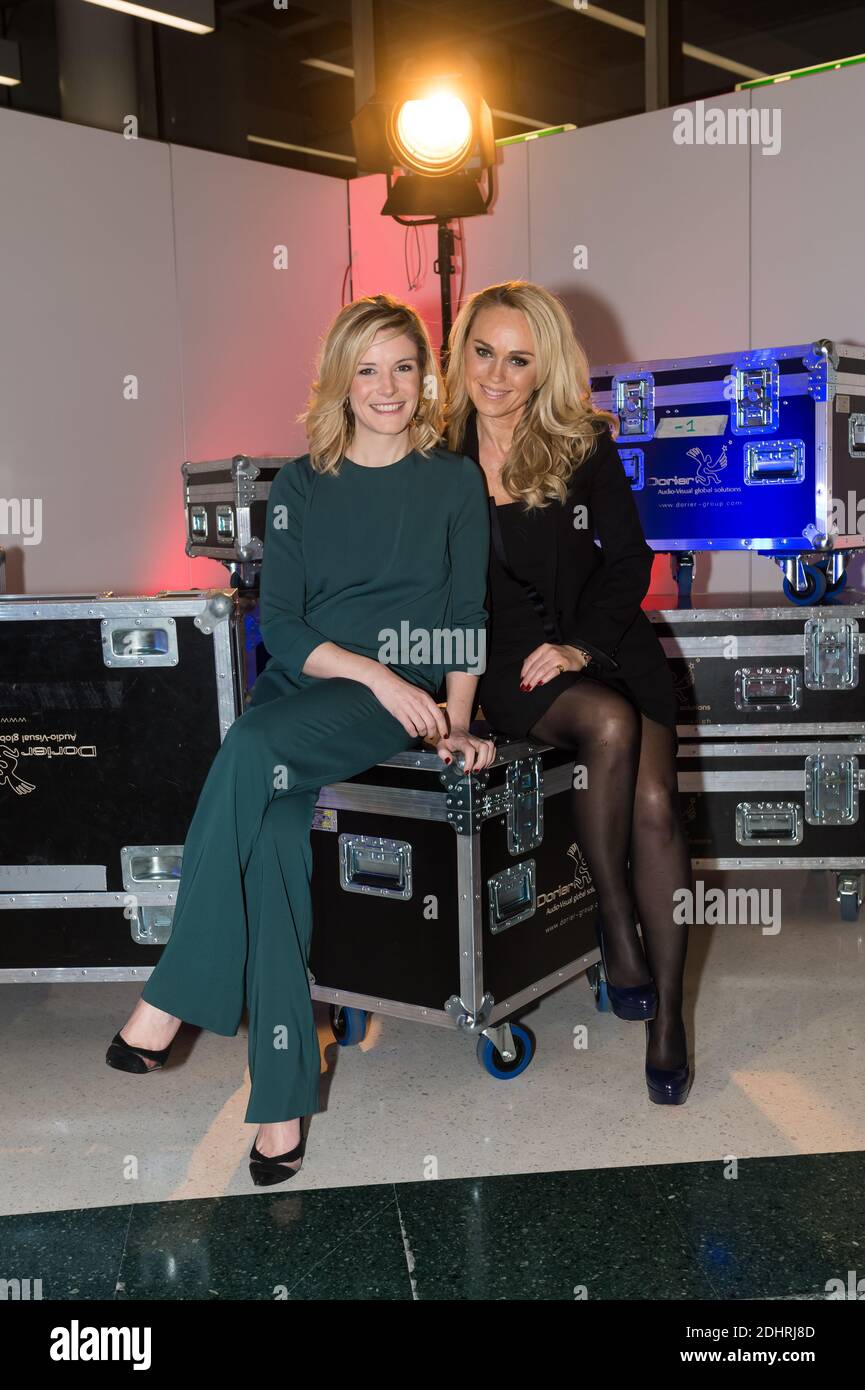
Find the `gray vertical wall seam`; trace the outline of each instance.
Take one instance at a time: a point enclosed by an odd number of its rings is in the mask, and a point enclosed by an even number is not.
[[[175,191],[175,175],[172,144],[168,142],[170,208],[171,212],[171,238],[174,275],[177,348],[180,395],[181,432],[184,460],[189,458],[186,404],[184,380],[184,361],[181,302],[179,286],[178,257],[178,242]],[[191,572],[193,557],[187,556],[187,570],[190,588],[195,588]]]

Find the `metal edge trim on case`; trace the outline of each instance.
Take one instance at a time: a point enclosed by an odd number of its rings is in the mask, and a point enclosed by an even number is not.
[[[229,483],[221,484],[187,484],[186,505],[202,505],[208,502],[217,502],[233,504],[237,510],[247,509],[252,502],[268,500],[271,484],[271,479],[259,482],[242,481],[242,500],[238,500],[237,487]]]
[[[834,393],[830,391],[826,401],[815,400],[815,441],[816,447],[814,480],[815,484],[815,501],[819,509],[815,521],[819,533],[824,536],[829,535],[832,504],[829,482],[832,442],[832,422],[834,406]]]
[[[483,1003],[482,938],[483,927],[480,876],[480,831],[456,836],[456,867],[458,902],[458,933],[460,957],[459,970],[460,998],[473,1015],[477,1015]]]
[[[801,344],[749,349],[739,349],[726,353],[714,353],[706,355],[659,359],[590,366],[591,377],[618,375],[630,370],[646,370],[655,372],[711,366],[756,365],[770,357],[782,360],[799,357],[804,358],[813,352],[813,342]],[[854,355],[842,344],[834,344],[840,357]]]
[[[734,608],[676,609],[642,609],[651,622],[664,625],[696,623],[758,621],[788,621],[822,616],[811,608],[807,612],[781,604],[776,608],[738,609]],[[841,616],[854,618],[865,621],[865,605],[856,604],[827,606],[824,612],[826,618]],[[862,634],[860,634],[860,648],[862,645]]]
[[[59,909],[66,908],[125,908],[130,894],[130,889],[119,892],[88,892],[0,893],[0,909],[45,908]],[[139,907],[175,905],[177,893],[173,891],[155,890],[137,890],[134,895]]]
[[[779,723],[738,724],[676,725],[680,737],[692,738],[710,736],[734,737],[738,736],[755,737],[770,737],[785,733],[791,736],[812,734],[827,737],[855,734],[863,729],[862,722],[844,723],[831,723],[785,722]],[[739,745],[732,749],[726,750],[740,756],[743,747]],[[678,757],[683,757],[683,752],[680,746]]]
[[[776,742],[747,744],[724,742],[715,744],[703,741],[690,745],[680,746],[678,755],[680,759],[697,757],[702,758],[731,756],[740,758],[747,757],[765,757],[812,754],[816,752],[826,752],[865,755],[865,737],[848,741],[825,738],[819,743]],[[749,733],[748,726],[732,726],[734,732]]]
[[[446,793],[372,786],[347,782],[343,782],[321,787],[315,809],[349,810],[447,822]]]
[[[374,766],[399,766],[444,771],[445,765],[437,753],[419,750],[398,753]],[[497,756],[491,765],[483,771],[488,772],[513,760],[549,750],[553,746],[528,740],[516,740],[497,748]],[[862,610],[865,617],[865,605]]]
[[[702,869],[730,869],[734,868],[748,870],[771,869],[771,870],[798,869],[858,870],[865,869],[865,858],[849,858],[837,856],[815,857],[784,857],[780,858],[768,854],[764,857],[724,857],[716,859],[692,858],[692,867]]]
[[[547,994],[559,985],[564,984],[600,961],[600,950],[594,950],[558,969],[534,984],[519,991],[494,1006],[488,1022],[490,1026],[511,1015],[526,1004]]]
[[[807,791],[807,772],[803,769],[778,769],[770,772],[730,771],[678,772],[678,791],[685,793],[720,791],[750,792],[783,791]],[[865,790],[865,771],[858,770],[858,790]]]
[[[106,967],[13,967],[0,969],[0,984],[27,983],[118,982],[147,979],[152,972],[154,966],[128,966]]]
[[[210,595],[216,593],[234,594],[234,589],[219,590],[201,591],[206,596],[187,599],[140,596],[125,596],[118,598],[96,596],[91,600],[62,601],[62,596],[53,596],[47,601],[20,595],[0,595],[0,620],[32,620],[38,618],[102,619],[112,617],[167,616],[196,616],[206,609]]]
[[[297,456],[247,456],[235,455],[227,458],[209,461],[187,461],[181,466],[184,476],[213,471],[224,470],[231,472],[235,459],[241,457],[253,464],[268,467],[281,467],[286,463],[294,460]]]
[[[736,637],[736,661],[741,657],[776,656],[793,656],[804,655],[805,641],[803,633],[789,633],[775,636],[771,634],[757,634],[752,637]],[[699,636],[661,636],[659,640],[666,656],[676,658],[710,656],[726,657],[726,649],[729,644],[731,633],[718,633]]]
[[[801,536],[750,537],[744,540],[740,537],[722,537],[708,538],[704,536],[653,538],[648,542],[653,550],[657,552],[697,550],[709,553],[713,551],[740,553],[785,550],[803,557],[813,556],[814,560],[825,559],[830,550],[819,551],[805,542],[805,537]],[[856,553],[865,548],[862,535],[857,533],[846,536],[833,535],[831,550],[850,550]]]
[[[213,630],[213,647],[217,692],[217,702],[221,743],[229,729],[241,712],[239,693],[235,684],[236,677],[231,657],[232,621],[224,621],[216,624]],[[236,616],[236,607],[232,617]]]
[[[392,1017],[425,1022],[447,1028],[456,1028],[455,1022],[445,1011],[378,997],[350,992],[345,990],[311,983],[310,992],[313,1000],[359,1009]]]

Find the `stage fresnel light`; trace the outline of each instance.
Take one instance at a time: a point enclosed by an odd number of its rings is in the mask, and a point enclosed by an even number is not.
[[[446,342],[451,323],[450,281],[453,270],[454,237],[449,225],[450,220],[484,214],[492,201],[495,148],[490,111],[465,63],[460,71],[418,72],[416,65],[404,69],[400,79],[376,94],[357,114],[351,123],[359,170],[366,172],[382,172],[386,175],[388,195],[381,212],[406,226],[436,223],[439,229],[437,271],[441,278],[443,334]]]

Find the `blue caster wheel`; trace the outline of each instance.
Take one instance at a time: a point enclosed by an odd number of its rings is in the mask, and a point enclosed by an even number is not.
[[[365,1036],[368,1015],[365,1011],[353,1008],[332,1005],[330,1011],[331,1025],[334,1036],[339,1046],[349,1046],[356,1045],[363,1041]]]
[[[604,976],[602,967],[599,963],[590,967],[586,973],[588,982],[595,998],[596,1007],[599,1012],[611,1012],[611,1008],[606,980]]]
[[[796,590],[785,577],[783,584],[783,590],[788,600],[795,605],[800,606],[814,605],[820,603],[826,594],[828,585],[827,577],[824,570],[815,565],[802,565],[807,582],[805,590]]]
[[[510,1061],[505,1061],[489,1038],[482,1035],[478,1038],[477,1051],[478,1059],[486,1071],[496,1079],[512,1079],[522,1073],[530,1063],[535,1053],[535,1040],[528,1030],[516,1023],[510,1023],[515,1047],[515,1058]]]
[[[827,585],[827,596],[833,596],[840,593],[845,588],[848,578],[848,572],[845,570],[834,583],[830,580]]]

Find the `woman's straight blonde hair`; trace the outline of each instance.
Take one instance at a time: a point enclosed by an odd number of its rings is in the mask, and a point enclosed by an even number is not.
[[[348,397],[358,364],[378,333],[384,329],[396,336],[406,333],[417,347],[420,384],[418,406],[409,426],[409,449],[427,455],[441,440],[444,416],[442,376],[426,327],[415,309],[386,293],[355,299],[339,312],[324,337],[318,361],[317,376],[312,385],[307,408],[298,418],[305,425],[312,467],[322,473],[336,473],[354,435],[354,418]]]
[[[502,306],[523,312],[533,337],[538,382],[516,426],[510,451],[500,476],[505,490],[530,508],[546,506],[553,497],[564,503],[569,478],[593,451],[598,432],[607,421],[615,437],[619,427],[618,416],[592,405],[588,359],[575,335],[567,310],[560,300],[540,285],[523,281],[509,281],[475,292],[460,309],[450,334],[447,374],[447,435],[449,448],[459,453],[470,413],[474,407],[465,382],[465,357],[470,348],[471,329],[478,313],[485,309]]]

